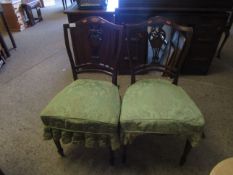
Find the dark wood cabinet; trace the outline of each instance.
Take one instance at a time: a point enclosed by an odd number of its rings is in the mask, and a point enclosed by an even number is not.
[[[207,74],[212,61],[214,57],[223,32],[227,23],[233,4],[233,0],[217,0],[213,1],[209,0],[202,1],[198,0],[140,0],[119,0],[119,9],[116,9],[115,16],[115,21],[117,24],[134,23],[138,23],[148,19],[153,16],[162,16],[166,17],[175,21],[179,24],[193,27],[194,31],[191,46],[187,57],[182,67],[182,73],[189,74]],[[128,73],[126,64],[127,66],[129,64],[127,59],[123,59],[121,64],[121,68],[123,71],[123,73]],[[140,53],[139,53],[137,62],[146,62],[146,53]],[[145,49],[141,47],[140,51],[144,52]],[[128,54],[123,52],[123,58]]]
[[[140,8],[143,7],[147,7],[151,8],[152,7],[171,8],[204,8],[208,9],[213,8],[223,8],[228,9],[232,7],[232,0],[190,0],[119,0],[119,7],[134,7],[132,8],[136,7]]]
[[[26,24],[25,24],[23,19],[23,15],[20,9],[21,3],[21,1],[19,0],[14,0],[16,1],[5,2],[1,2],[1,5],[4,12],[4,16],[6,20],[10,30],[14,32],[18,32],[24,30],[26,28]]]
[[[73,22],[87,16],[97,15],[102,17],[117,24],[138,23],[148,19],[153,16],[163,16],[172,19],[179,24],[193,27],[194,31],[191,46],[187,57],[182,68],[182,73],[189,74],[207,74],[212,61],[214,57],[223,32],[228,24],[230,15],[232,11],[233,4],[233,0],[207,0],[203,1],[199,0],[119,0],[119,6],[115,11],[81,11],[74,8],[66,11],[69,22]],[[120,62],[120,74],[130,74],[128,55],[126,49],[126,44],[123,43],[122,58]],[[134,61],[140,64],[147,62],[147,49],[144,45],[139,48],[133,48],[135,51]]]

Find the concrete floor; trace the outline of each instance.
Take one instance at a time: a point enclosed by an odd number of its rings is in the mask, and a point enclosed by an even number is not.
[[[179,85],[184,88],[197,104],[205,116],[206,122],[206,127],[205,129],[207,137],[197,148],[194,148],[190,154],[186,163],[182,168],[177,165],[185,142],[183,138],[171,137],[154,137],[154,139],[144,138],[139,139],[129,148],[127,165],[123,166],[119,161],[118,156],[116,166],[111,167],[108,162],[108,151],[104,149],[97,150],[81,148],[74,145],[64,145],[65,153],[68,157],[62,158],[57,154],[54,144],[50,141],[43,141],[43,126],[39,116],[40,112],[56,93],[72,82],[72,77],[69,63],[64,44],[63,35],[62,24],[67,22],[66,16],[62,12],[62,6],[56,7],[48,7],[42,10],[44,21],[22,32],[13,34],[19,48],[11,51],[12,56],[7,60],[7,64],[0,71],[0,168],[4,171],[6,175],[60,175],[67,174],[72,175],[76,174],[83,175],[99,174],[104,175],[114,174],[131,175],[147,174],[170,175],[207,175],[218,162],[233,155],[233,51],[233,36],[230,37],[222,53],[222,60],[214,59],[209,72],[208,76],[181,76]],[[121,95],[122,95],[129,84],[129,76],[120,76]],[[101,78],[93,74],[93,78]]]

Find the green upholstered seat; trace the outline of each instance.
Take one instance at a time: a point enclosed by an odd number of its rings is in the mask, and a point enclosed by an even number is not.
[[[187,135],[193,147],[196,145],[200,139],[203,131],[204,123],[204,119],[202,114],[191,98],[190,98],[182,88],[173,84],[166,80],[160,79],[149,79],[138,81],[132,85],[128,88],[123,99],[120,120],[122,131],[124,138],[124,143],[127,144],[133,140],[136,136],[147,133],[170,134]]]
[[[41,113],[41,118],[45,126],[45,134],[44,132],[45,139],[62,139],[63,143],[67,143],[71,142],[85,145],[87,147],[106,146],[110,144],[112,147],[112,149],[117,149],[119,146],[117,134],[117,130],[119,121],[120,109],[120,99],[119,95],[118,88],[110,82],[104,81],[93,80],[85,79],[79,79],[70,84],[54,97],[52,101],[48,105]]]

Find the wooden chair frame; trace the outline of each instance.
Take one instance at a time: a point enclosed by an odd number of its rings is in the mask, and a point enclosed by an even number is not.
[[[41,12],[41,6],[42,6],[40,1],[36,2],[30,2],[26,4],[21,4],[21,7],[26,15],[26,16],[28,19],[27,23],[29,24],[27,25],[33,26],[37,23],[43,20],[43,18]],[[34,17],[33,14],[32,10],[35,9],[37,13],[37,17]]]
[[[103,73],[107,75],[112,76],[112,83],[116,85],[117,85],[118,64],[118,63],[120,56],[122,40],[123,32],[123,26],[117,25],[110,22],[100,17],[94,16],[90,17],[88,17],[81,20],[75,23],[69,24],[65,24],[63,25],[64,29],[64,33],[65,43],[70,62],[72,69],[73,76],[74,80],[78,79],[78,74],[82,73],[93,72],[99,73]],[[118,32],[118,38],[119,36],[117,43],[116,55],[114,55],[115,59],[112,61],[114,61],[113,66],[104,63],[86,62],[78,65],[76,62],[78,59],[82,59],[72,54],[71,47],[68,36],[69,36],[68,31],[68,30],[72,29],[79,30],[79,27],[80,29],[82,25],[97,25],[106,26],[106,27],[115,31]],[[74,50],[76,48],[73,48],[73,52]],[[113,58],[108,58],[111,59]]]
[[[172,21],[168,19],[163,17],[158,16],[156,17],[151,18],[144,22],[136,24],[126,24],[125,27],[127,39],[127,48],[128,54],[130,58],[129,61],[130,61],[131,73],[131,84],[135,83],[136,79],[136,75],[137,75],[148,72],[149,71],[157,71],[162,72],[173,79],[173,84],[178,84],[179,73],[188,51],[189,50],[192,37],[193,29],[190,27],[183,26],[179,25]],[[134,62],[131,55],[129,47],[130,43],[130,38],[129,38],[131,29],[132,30],[136,30],[143,31],[146,27],[150,26],[154,26],[155,25],[164,25],[171,26],[173,30],[172,32],[178,31],[185,36],[187,44],[186,43],[185,47],[179,55],[177,53],[173,53],[176,55],[174,57],[181,55],[181,57],[179,58],[170,58],[174,60],[176,60],[175,61],[172,66],[168,64],[167,65],[163,65],[156,63],[152,62],[151,64],[145,64],[135,67],[133,66]],[[178,41],[177,44],[179,44]]]
[[[78,79],[78,74],[85,73],[91,73],[93,72],[98,73],[102,73],[108,75],[112,77],[112,83],[117,86],[118,65],[118,61],[120,56],[122,40],[123,26],[117,25],[110,22],[100,17],[95,16],[91,16],[83,19],[74,23],[69,24],[65,24],[63,25],[64,33],[65,44],[67,52],[70,62],[72,70],[73,75],[73,79],[76,80]],[[80,65],[78,60],[83,58],[78,57],[75,53],[77,51],[73,44],[72,37],[72,32],[70,32],[71,39],[70,37],[69,39],[69,31],[73,30],[74,32],[81,29],[84,26],[88,26],[90,25],[94,25],[106,27],[110,30],[112,30],[118,33],[116,40],[115,47],[114,49],[116,53],[113,58],[107,58],[112,60],[114,61],[112,66],[103,62],[99,63],[91,60],[92,59],[82,62]],[[61,156],[65,156],[64,155],[63,149],[59,140],[54,140],[54,142],[57,148],[58,152]],[[113,151],[110,146],[110,164],[113,165],[114,163],[114,151]]]
[[[176,24],[176,23],[168,19],[163,17],[158,16],[148,19],[147,21],[137,24],[126,24],[125,26],[127,42],[127,47],[129,58],[131,70],[131,84],[134,84],[136,80],[136,75],[143,74],[148,72],[153,71],[161,72],[163,76],[167,76],[172,79],[172,83],[176,85],[178,84],[178,80],[181,67],[184,62],[188,52],[192,38],[193,30],[191,27],[188,27]],[[173,62],[167,62],[167,64],[166,65],[162,65],[158,63],[154,62],[137,66],[134,66],[134,62],[132,57],[132,53],[130,51],[130,34],[131,30],[137,30],[141,31],[145,30],[148,26],[153,26],[156,25],[167,25],[171,27],[173,31],[172,32],[172,33],[177,31],[178,32],[184,36],[186,40],[185,41],[184,48],[180,51],[175,51],[171,58]],[[180,160],[180,165],[182,166],[185,162],[188,154],[191,150],[192,147],[189,141],[187,139],[185,146],[184,151]],[[126,161],[127,147],[125,144],[123,147],[122,162],[125,163]],[[177,50],[179,42],[180,41],[178,41],[176,46],[174,45]],[[168,56],[170,56],[170,47],[169,50]],[[203,135],[204,137],[204,132]]]

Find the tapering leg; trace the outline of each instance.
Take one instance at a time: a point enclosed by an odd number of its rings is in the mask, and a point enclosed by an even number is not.
[[[190,152],[192,147],[190,142],[188,141],[190,140],[187,140],[185,146],[183,154],[180,160],[180,164],[179,162],[180,166],[183,166],[186,161],[187,157]]]
[[[225,36],[223,42],[222,42],[220,47],[218,51],[217,57],[220,58],[221,56],[221,52],[227,40],[230,35],[230,31],[228,30],[225,31]]]
[[[65,156],[63,150],[63,149],[59,140],[57,140],[53,139],[55,144],[57,148],[58,153],[63,157]]]
[[[204,131],[202,134],[202,138],[205,139],[206,137],[206,135]]]
[[[74,80],[77,80],[78,78],[77,74],[74,69],[72,69],[73,77]]]
[[[123,145],[123,149],[122,158],[122,163],[125,164],[127,160],[127,145]]]
[[[115,163],[115,157],[114,152],[111,147],[110,145],[109,149],[110,153],[110,157],[109,162],[110,160],[110,165],[112,165],[112,167]]]
[[[2,171],[0,168],[0,175],[5,175]]]

